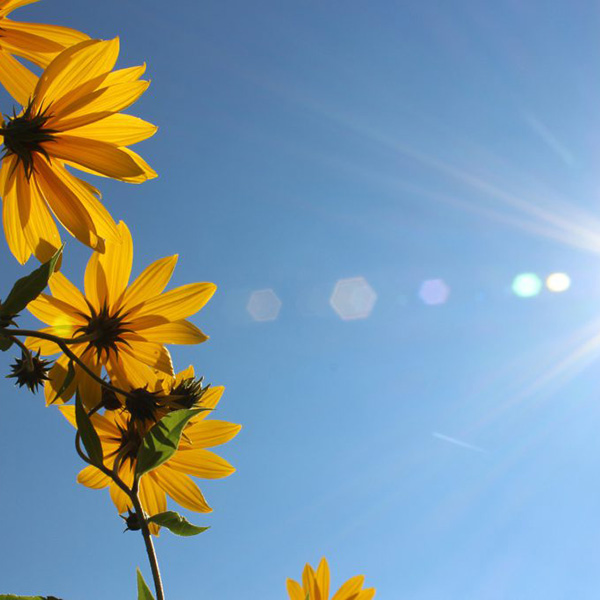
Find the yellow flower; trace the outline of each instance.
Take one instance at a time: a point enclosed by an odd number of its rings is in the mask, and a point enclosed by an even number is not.
[[[31,98],[23,103],[23,110],[9,118],[1,128],[5,153],[0,172],[0,195],[3,200],[3,222],[8,245],[19,262],[25,263],[32,253],[41,261],[47,261],[61,244],[60,237],[53,215],[76,238],[93,249],[103,252],[105,240],[118,238],[115,222],[99,200],[99,193],[94,187],[70,173],[65,166],[72,166],[89,173],[135,183],[140,183],[157,175],[140,156],[126,147],[152,136],[156,130],[155,126],[135,117],[119,113],[135,101],[147,88],[149,82],[139,80],[146,66],[113,71],[119,52],[118,38],[110,41],[89,40],[81,42],[63,51],[51,62],[30,92]]]
[[[8,19],[9,13],[15,9],[39,0],[0,0],[0,82],[19,103],[26,104],[37,80],[36,76],[28,69],[15,59],[14,55],[24,58],[41,67],[46,67],[55,56],[68,47],[88,39],[87,35],[69,28],[44,24],[16,22]]]
[[[328,563],[323,557],[316,572],[309,564],[305,566],[302,579],[302,586],[294,580],[287,579],[287,588],[290,600],[312,600],[329,600],[330,574]],[[371,600],[375,595],[376,590],[373,588],[363,589],[364,581],[364,576],[360,575],[351,578],[344,584],[333,597],[332,600]]]
[[[70,349],[99,377],[103,366],[114,381],[124,386],[127,382],[134,388],[142,388],[155,379],[154,370],[173,375],[171,356],[163,344],[197,344],[205,341],[208,337],[186,318],[198,312],[212,296],[217,287],[212,283],[191,283],[163,293],[170,279],[177,260],[177,255],[158,260],[149,266],[128,286],[133,258],[133,243],[127,226],[122,221],[118,226],[121,243],[107,241],[105,254],[93,253],[87,265],[84,278],[85,296],[60,272],[54,272],[48,284],[52,295],[42,294],[27,306],[30,312],[41,321],[50,325],[41,332],[65,338],[85,337],[85,342],[69,344]],[[100,401],[100,385],[76,365],[74,380],[60,400],[64,401],[72,396],[75,386],[79,386],[87,408],[94,408]],[[55,402],[67,374],[68,357],[62,354],[51,369],[45,387],[46,403]],[[53,342],[31,337],[26,340],[28,348],[47,356],[59,353],[61,349]]]
[[[236,436],[241,429],[240,425],[206,418],[213,412],[208,409],[192,419],[184,430],[178,450],[169,461],[141,477],[139,489],[140,499],[144,511],[150,516],[167,510],[166,501],[167,495],[183,507],[196,512],[212,512],[199,488],[189,475],[207,479],[223,478],[236,471],[229,462],[207,449],[227,442]],[[127,409],[105,410],[103,415],[96,413],[90,418],[100,438],[107,468],[112,469],[114,460],[119,455],[120,465],[119,476],[128,486],[132,486],[137,454],[143,435],[155,423],[151,420],[137,419]],[[87,466],[79,473],[77,481],[88,487],[98,489],[109,487],[110,495],[119,513],[123,513],[132,507],[129,497],[107,476],[94,466]],[[194,368],[190,367],[167,381],[156,384],[156,389],[163,389],[167,393],[178,394],[182,385],[194,377]],[[223,392],[223,387],[206,388],[195,406],[211,409],[216,407]],[[62,406],[61,410],[70,423],[76,426],[74,406]],[[150,524],[151,532],[157,535],[159,529],[156,525]]]

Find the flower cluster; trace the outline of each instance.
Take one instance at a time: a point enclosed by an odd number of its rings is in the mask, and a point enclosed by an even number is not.
[[[167,496],[186,509],[203,513],[212,511],[194,478],[215,479],[232,475],[235,467],[210,449],[233,440],[242,426],[213,418],[224,389],[207,385],[191,366],[175,374],[168,344],[200,344],[209,338],[191,320],[211,298],[217,287],[209,282],[190,283],[166,291],[177,261],[177,255],[156,260],[131,281],[134,243],[126,223],[116,221],[102,203],[100,191],[86,177],[91,175],[140,184],[158,175],[130,146],[154,136],[157,127],[124,111],[147,90],[149,83],[141,78],[146,65],[115,69],[119,53],[119,39],[99,40],[65,27],[18,22],[7,18],[12,10],[38,0],[0,0],[0,81],[18,105],[0,120],[0,192],[4,230],[8,247],[21,265],[33,256],[43,264],[27,278],[20,280],[0,307],[0,351],[17,344],[21,350],[9,376],[33,392],[43,385],[46,405],[57,405],[63,416],[76,428],[78,454],[88,463],[76,480],[91,489],[108,488],[113,503],[131,531],[141,530],[149,548],[162,525],[184,536],[203,531],[167,508]],[[62,247],[58,224],[92,251],[85,270],[83,292],[60,271]],[[288,579],[287,587],[291,600],[329,600],[329,568],[324,558],[316,572],[307,564],[301,584]],[[363,576],[351,579],[333,596],[333,600],[372,600],[375,590],[363,588]],[[25,307],[46,326],[38,330],[15,330],[17,316]],[[149,551],[158,599],[164,598],[156,559]]]

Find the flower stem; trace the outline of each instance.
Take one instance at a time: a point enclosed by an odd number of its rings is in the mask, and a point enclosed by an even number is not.
[[[164,600],[164,592],[157,557],[146,517],[144,513],[140,502],[136,483],[133,490],[131,491],[130,496],[141,526],[141,530],[144,540],[148,557],[152,572],[156,594],[156,600]]]
[[[131,397],[130,393],[113,385],[94,373],[67,345],[72,344],[83,343],[92,339],[88,336],[82,336],[78,338],[63,338],[35,330],[13,329],[2,329],[1,332],[5,335],[12,337],[19,336],[25,336],[34,337],[47,340],[56,344],[64,353],[67,357],[73,361],[93,379],[106,388],[116,393],[126,397]]]

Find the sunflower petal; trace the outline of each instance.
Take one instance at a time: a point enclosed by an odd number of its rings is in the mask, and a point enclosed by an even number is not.
[[[168,284],[178,259],[178,254],[173,256],[162,258],[149,265],[124,292],[121,305],[125,311],[130,311],[134,308],[142,303],[160,295]]]
[[[153,472],[155,479],[162,489],[176,502],[185,508],[198,512],[213,512],[205,499],[197,485],[187,476],[172,469],[166,464],[160,467]]]
[[[169,461],[169,466],[181,472],[206,479],[214,479],[223,478],[228,476],[235,472],[235,468],[227,461],[209,450],[201,449],[184,449],[177,452]]]
[[[103,489],[111,484],[111,479],[94,466],[89,465],[80,472],[77,477],[77,482],[90,488],[97,489]]]
[[[209,339],[203,332],[190,322],[185,320],[176,321],[164,323],[153,327],[141,329],[139,333],[146,340],[166,344],[199,344]]]
[[[119,146],[124,146],[137,143],[154,135],[158,129],[155,125],[134,116],[118,113],[116,113],[89,124],[69,130],[69,135],[87,138],[105,142]]]
[[[38,79],[34,73],[33,73],[9,54],[0,49],[0,82],[17,102],[23,106],[27,105],[32,95]]]
[[[196,448],[207,448],[223,444],[231,440],[238,434],[242,427],[241,425],[219,420],[209,419],[194,423],[186,428],[184,437]],[[201,405],[204,406],[204,401]]]
[[[363,575],[359,575],[354,577],[353,577],[344,583],[337,593],[333,596],[332,600],[347,600],[360,592],[363,585],[365,579]]]
[[[196,313],[210,300],[216,289],[215,283],[192,283],[174,289],[159,296],[147,300],[139,309],[136,316],[157,315],[162,316],[171,321],[178,321]]]

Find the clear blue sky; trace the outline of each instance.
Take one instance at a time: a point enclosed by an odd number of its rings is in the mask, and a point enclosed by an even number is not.
[[[192,362],[211,382],[228,387],[217,417],[243,423],[243,432],[220,452],[239,469],[231,478],[202,484],[215,513],[188,517],[213,528],[200,538],[180,539],[165,533],[157,541],[168,597],[177,600],[277,600],[285,597],[285,577],[298,577],[305,562],[328,556],[336,583],[363,572],[381,600],[597,599],[600,587],[600,319],[600,55],[598,2],[530,1],[277,1],[45,0],[13,14],[15,18],[69,25],[101,38],[122,36],[121,66],[147,62],[152,87],[130,112],[160,125],[158,135],[137,147],[159,173],[159,179],[137,186],[100,180],[107,207],[132,228],[137,272],[155,258],[180,253],[174,284],[206,280],[218,283],[218,293],[195,321],[212,337],[203,347],[172,349],[178,369]],[[74,482],[81,464],[73,449],[73,431],[56,412],[6,381],[1,391],[0,450],[0,592],[52,594],[67,600],[133,599],[136,565],[148,572],[141,538],[123,531],[107,492],[85,489]],[[367,319],[342,320],[328,302],[337,280],[363,277],[378,297]],[[565,292],[519,298],[510,290],[514,276],[527,271],[544,277],[555,271],[569,273],[573,285]],[[283,304],[275,321],[254,321],[246,309],[253,290],[272,289]],[[64,272],[80,284],[88,252],[73,240],[67,250]],[[442,279],[451,291],[445,303],[427,306],[418,295],[423,281]],[[2,241],[2,289],[22,272]],[[11,109],[2,95],[2,113]]]

